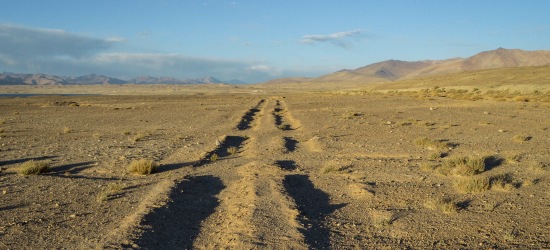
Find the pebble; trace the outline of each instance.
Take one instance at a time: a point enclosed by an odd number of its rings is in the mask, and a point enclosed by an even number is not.
[[[72,214],[68,217],[72,218],[76,218],[77,215],[76,214]]]

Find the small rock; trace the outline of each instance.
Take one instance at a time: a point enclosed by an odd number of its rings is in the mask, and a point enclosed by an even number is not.
[[[72,218],[76,218],[78,216],[76,214],[72,214],[68,217]]]
[[[7,190],[3,190],[2,192],[3,194],[7,194]]]

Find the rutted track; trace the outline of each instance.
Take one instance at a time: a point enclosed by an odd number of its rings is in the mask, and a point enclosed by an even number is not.
[[[222,158],[228,157],[239,152],[247,138],[242,136],[225,136],[220,140],[216,140],[216,147],[211,151],[205,153],[203,157],[192,166],[199,167],[216,160]],[[235,150],[235,152],[231,152],[231,150]]]
[[[252,127],[252,124],[257,114],[257,113],[261,111],[262,107],[265,103],[265,99],[263,99],[259,101],[257,105],[250,109],[244,114],[239,122],[236,127],[239,130],[246,130]]]
[[[294,130],[301,128],[300,123],[293,118],[285,103],[279,100],[272,101],[261,99],[258,104],[246,112],[236,126],[238,132],[233,135],[224,136],[216,142],[214,149],[205,153],[193,166],[196,172],[173,188],[170,197],[170,202],[145,217],[142,224],[144,232],[136,242],[141,246],[146,248],[160,246],[171,248],[196,248],[201,249],[224,248],[248,249],[257,248],[282,249],[322,249],[330,247],[330,235],[323,219],[337,208],[329,204],[328,194],[314,187],[307,175],[297,174],[301,169],[300,163],[294,158],[300,142],[295,138]],[[263,115],[266,110],[273,110],[272,115]]]

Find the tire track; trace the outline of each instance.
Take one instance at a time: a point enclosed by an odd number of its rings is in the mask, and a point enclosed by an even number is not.
[[[300,212],[298,219],[303,226],[301,230],[309,247],[316,249],[331,249],[330,238],[330,232],[329,225],[325,224],[325,219],[328,215],[332,214],[335,210],[344,206],[344,204],[336,205],[331,205],[329,201],[329,195],[321,190],[316,188],[307,175],[297,174],[285,176],[283,183],[285,188],[294,201],[297,205]]]
[[[275,107],[272,113],[275,119],[275,126],[281,130],[285,131],[290,130],[295,130],[301,128],[301,123],[295,119],[293,118],[291,113],[286,106],[284,102],[280,100],[276,100],[275,103]]]
[[[193,247],[203,249],[224,248],[247,249],[257,248],[278,249],[307,249],[302,235],[299,231],[299,225],[297,221],[298,212],[292,200],[284,193],[282,185],[282,176],[279,169],[273,166],[265,165],[255,162],[251,162],[238,168],[239,179],[230,184],[227,188],[220,193],[220,205],[214,214],[203,223],[202,231]]]
[[[284,148],[286,151],[287,152],[294,152],[297,148],[298,143],[299,145],[299,141],[295,140],[293,137],[289,137],[285,136],[284,138],[283,136],[284,144]]]
[[[231,156],[238,154],[242,148],[244,143],[248,138],[244,136],[224,136],[221,140],[217,140],[215,149],[205,153],[193,166],[195,167],[199,167],[212,162]]]
[[[208,175],[191,177],[179,183],[171,192],[169,196],[170,201],[164,206],[156,209],[144,217],[142,221],[142,227],[147,229],[136,242],[140,248],[149,249],[190,249],[199,232],[201,222],[214,212],[219,203],[216,196],[224,187],[219,177]]]
[[[259,113],[266,102],[265,99],[263,99],[259,101],[257,105],[250,109],[244,114],[239,122],[236,127],[239,130],[246,130],[251,128],[253,122],[256,118],[258,112]]]
[[[139,246],[146,248],[182,248],[215,249],[223,248],[242,249],[264,248],[271,249],[330,249],[330,232],[325,218],[342,205],[331,205],[327,194],[314,186],[308,175],[292,174],[293,171],[300,171],[300,165],[295,159],[300,143],[295,137],[294,131],[301,128],[300,123],[293,118],[285,103],[276,99],[273,103],[263,99],[243,115],[236,127],[239,133],[224,136],[217,141],[214,149],[203,154],[200,159],[193,164],[193,170],[202,173],[177,184],[170,194],[170,202],[146,215],[142,225],[145,231],[137,242]],[[265,115],[266,110],[273,110],[272,115]]]

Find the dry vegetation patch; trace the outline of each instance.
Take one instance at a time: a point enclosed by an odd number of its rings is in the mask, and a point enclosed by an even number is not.
[[[142,175],[147,175],[152,173],[157,169],[158,165],[157,163],[150,159],[141,159],[139,160],[135,160],[130,163],[128,167],[128,171],[131,173]]]
[[[426,207],[436,211],[440,211],[446,213],[456,213],[459,209],[459,208],[458,204],[448,197],[436,197],[438,198],[433,198],[426,201],[425,205]]]
[[[491,179],[485,176],[476,176],[474,177],[470,177],[462,178],[457,181],[456,186],[458,190],[464,193],[479,193],[490,189],[491,185]]]
[[[35,160],[31,160],[25,162],[20,165],[19,173],[22,175],[34,175],[42,173],[48,172],[49,170],[50,161],[46,160],[39,161]]]
[[[416,139],[415,139],[414,143],[419,146],[420,146],[429,150],[448,150],[450,145],[448,143],[441,140],[436,140],[430,139],[427,137],[420,137]]]

